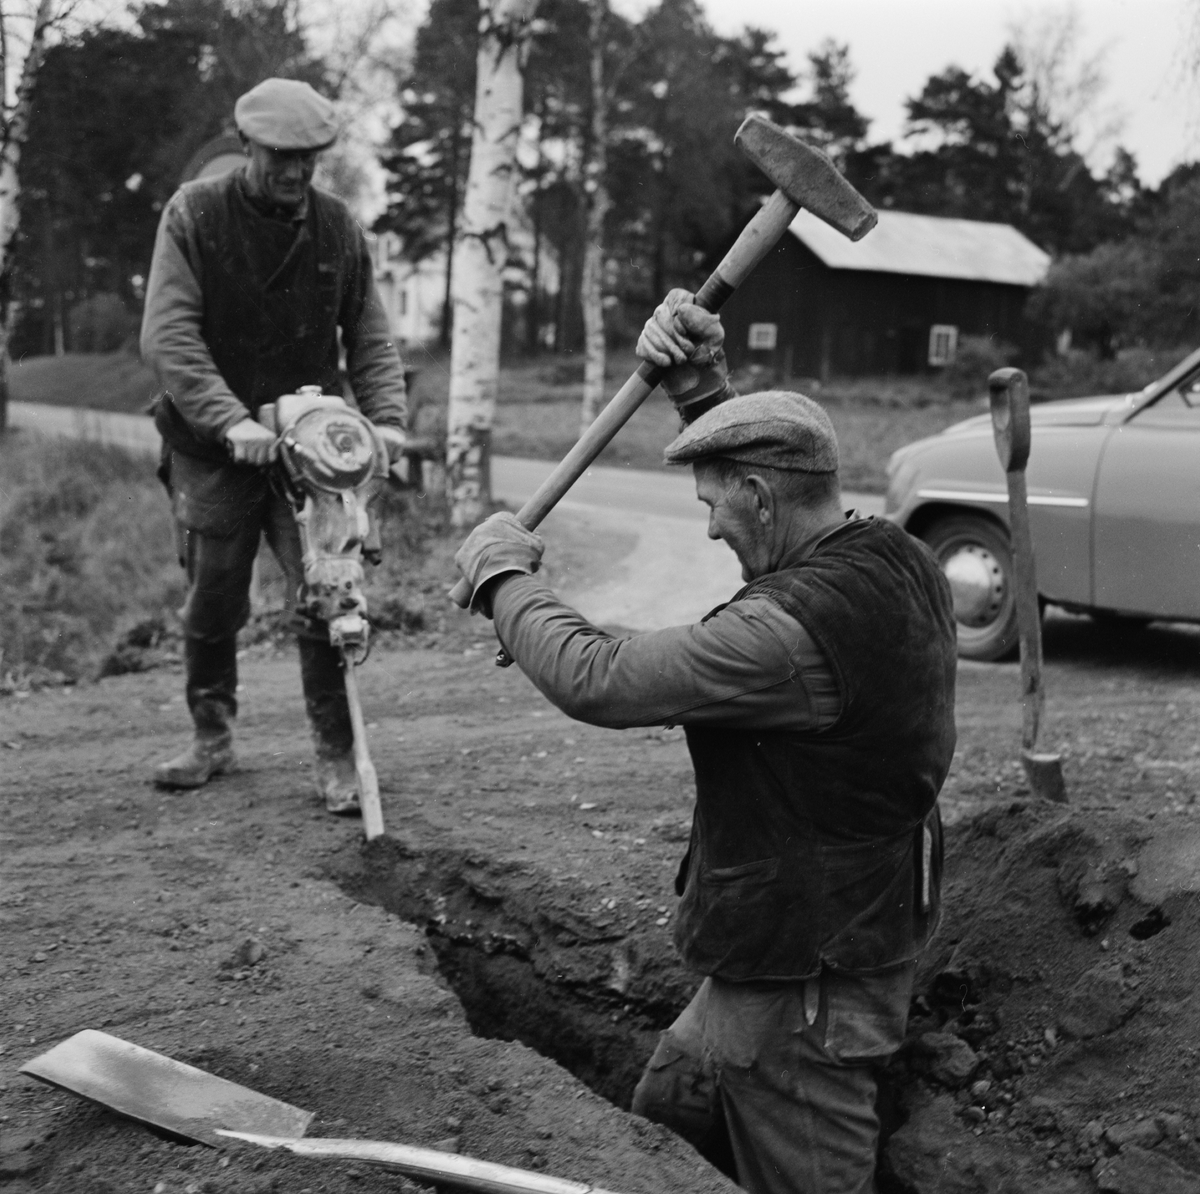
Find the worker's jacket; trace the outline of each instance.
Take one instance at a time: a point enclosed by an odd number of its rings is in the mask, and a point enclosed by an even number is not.
[[[798,979],[816,974],[823,964],[851,974],[879,970],[917,956],[937,922],[940,901],[941,833],[935,802],[954,751],[955,626],[948,584],[930,554],[903,531],[884,520],[857,521],[821,541],[804,560],[749,583],[732,602],[765,596],[804,626],[832,668],[843,706],[835,723],[812,732],[700,727],[686,731],[696,775],[697,801],[690,847],[678,880],[682,901],[675,927],[675,944],[692,968],[728,979]]]
[[[622,637],[605,634],[557,599],[537,576],[515,575],[499,581],[491,593],[497,633],[518,664],[551,701],[573,717],[601,726],[680,725],[685,728],[696,774],[697,804],[674,938],[686,962],[702,972],[731,979],[808,977],[824,962],[850,972],[870,972],[914,956],[935,926],[940,901],[941,837],[935,802],[954,749],[955,630],[949,589],[928,549],[888,522],[854,518],[796,547],[773,574],[758,579],[699,623]]]
[[[142,355],[154,368],[164,391],[156,406],[156,423],[170,451],[171,486],[176,492],[176,512],[186,527],[224,535],[267,494],[264,471],[230,464],[222,439],[231,427],[282,395],[309,384],[340,394],[339,331],[355,401],[371,421],[404,427],[406,418],[404,373],[375,284],[365,237],[343,202],[310,186],[303,206],[290,218],[264,212],[247,194],[243,171],[186,184],[169,201],[159,226],[147,289],[141,339]]]

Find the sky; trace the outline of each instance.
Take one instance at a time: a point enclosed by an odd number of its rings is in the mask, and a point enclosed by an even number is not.
[[[1118,141],[1135,154],[1143,182],[1154,186],[1177,164],[1200,157],[1200,81],[1189,85],[1184,67],[1186,48],[1192,44],[1192,13],[1200,21],[1200,0],[1079,0],[1073,5],[986,0],[699,0],[716,30],[726,36],[749,24],[775,31],[793,69],[804,67],[807,53],[828,36],[848,44],[857,76],[851,94],[858,109],[872,120],[870,136],[874,141],[898,139],[903,129],[905,98],[918,94],[927,78],[952,64],[991,79],[990,69],[1014,24],[1036,29],[1045,16],[1073,6],[1078,18],[1080,49],[1086,58],[1102,51],[1107,84],[1103,100],[1124,118]],[[1103,168],[1111,157],[1111,143],[1096,150],[1091,165]],[[646,6],[635,0],[616,0],[615,7],[632,15]]]

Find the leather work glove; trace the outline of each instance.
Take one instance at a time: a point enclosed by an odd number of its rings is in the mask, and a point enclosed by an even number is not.
[[[248,416],[225,431],[224,439],[233,459],[234,463],[265,467],[275,460],[277,453],[277,447],[275,434]]]
[[[701,411],[689,412],[687,408],[709,399],[703,410],[735,394],[728,382],[728,369],[723,348],[724,330],[717,315],[706,311],[694,303],[694,294],[678,288],[672,290],[644,326],[635,351],[645,360],[668,370],[661,383],[686,424]]]
[[[394,463],[402,458],[408,443],[408,437],[402,429],[394,425],[380,424],[373,424],[374,429],[383,442],[387,452],[389,463]]]
[[[523,526],[512,513],[502,512],[491,516],[473,530],[456,554],[455,562],[462,574],[472,587],[471,610],[490,618],[492,613],[489,589],[489,582],[503,575],[514,572],[530,574],[538,571],[545,546],[543,539]]]

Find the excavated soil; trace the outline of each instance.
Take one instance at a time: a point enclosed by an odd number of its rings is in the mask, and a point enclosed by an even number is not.
[[[728,1182],[671,1135],[622,1111],[656,1034],[695,988],[671,951],[672,883],[691,811],[691,768],[678,730],[608,732],[574,724],[548,706],[517,670],[492,667],[489,640],[459,650],[378,652],[363,669],[362,685],[389,836],[363,849],[357,824],[326,818],[306,791],[309,769],[294,659],[263,646],[243,660],[242,770],[192,795],[161,795],[146,782],[151,763],[186,733],[179,673],[170,669],[2,700],[0,764],[4,786],[0,949],[7,960],[0,1017],[0,1178],[14,1190],[199,1192],[415,1189],[414,1183],[361,1166],[170,1144],[119,1118],[17,1075],[19,1064],[82,1027],[100,1027],[317,1112],[309,1135],[357,1136],[436,1146],[632,1193],[730,1190]],[[1013,665],[960,669],[959,750],[943,801],[949,827],[947,916],[922,972],[908,1042],[885,1076],[885,1190],[916,1192],[1110,1191],[1131,1194],[1200,1190],[1200,1096],[1196,1084],[1200,973],[1200,746],[1195,735],[1200,635],[1177,627],[1108,639],[1083,619],[1051,618],[1047,628],[1048,743],[1064,750],[1069,805],[1032,804],[1015,762],[1019,723]]]

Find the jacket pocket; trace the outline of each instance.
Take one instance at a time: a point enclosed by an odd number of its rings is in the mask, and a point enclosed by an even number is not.
[[[779,866],[779,858],[768,858],[749,862],[730,867],[702,869],[699,877],[701,882],[719,885],[750,884],[773,881],[777,877]]]

